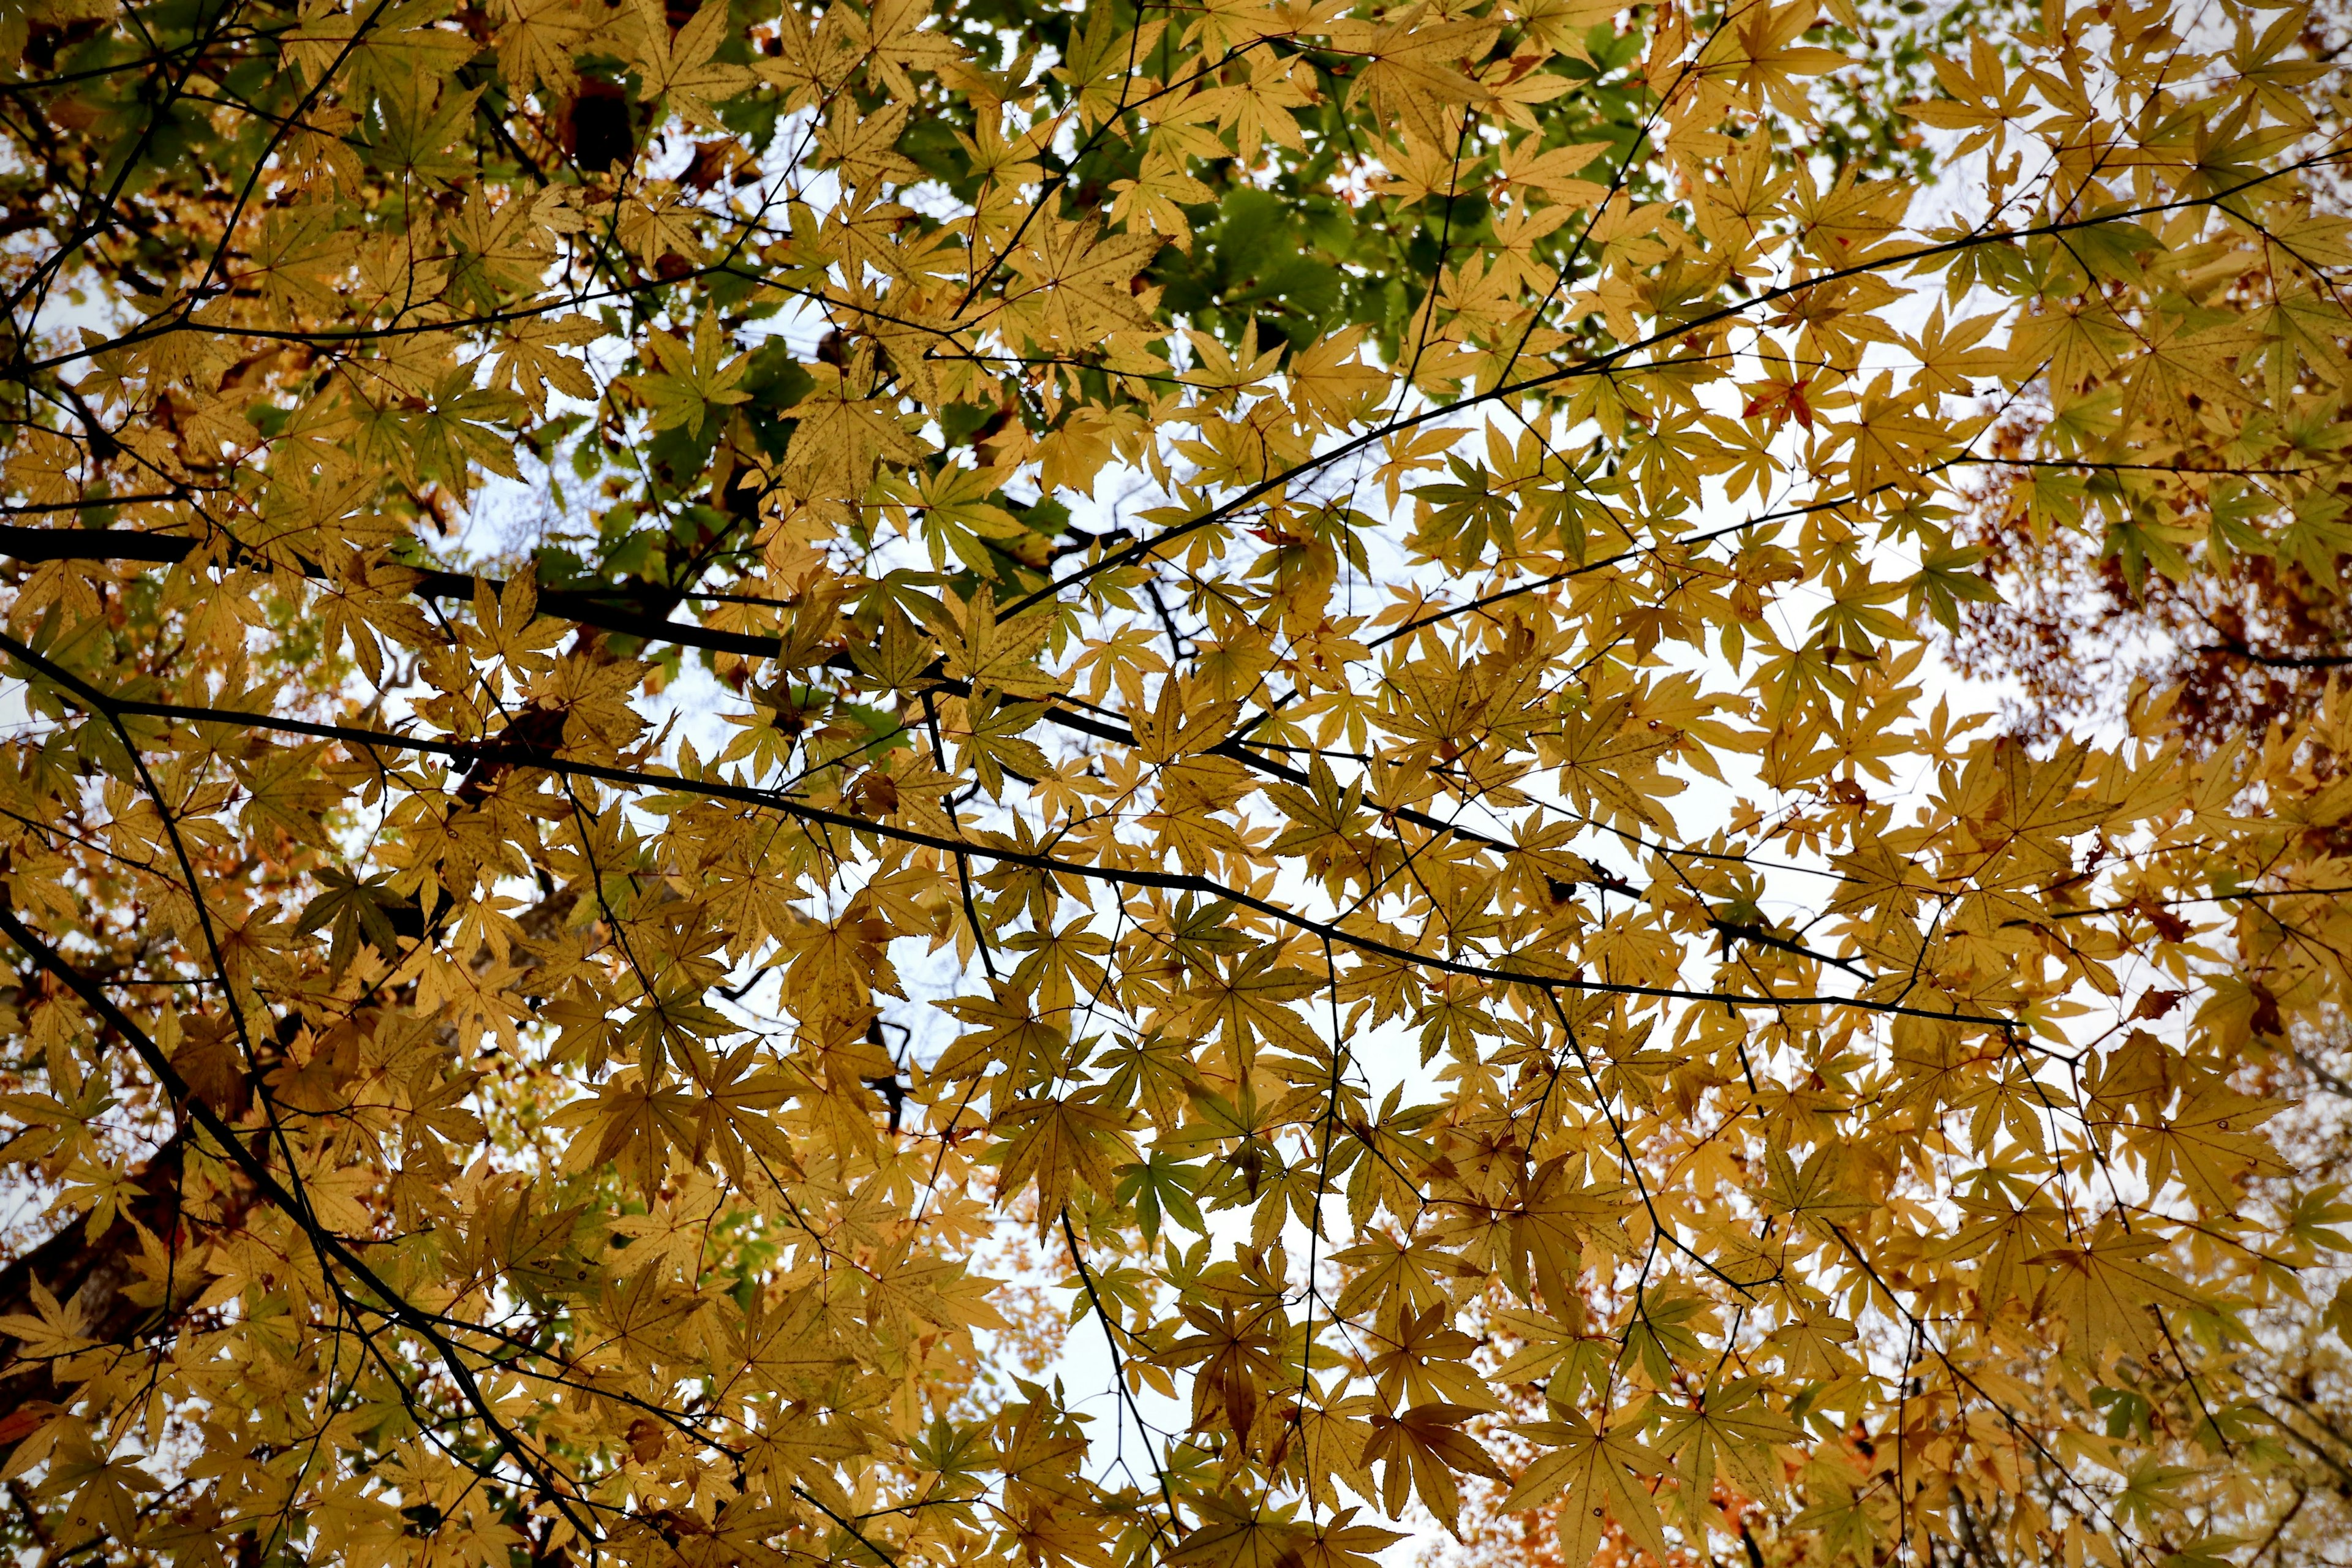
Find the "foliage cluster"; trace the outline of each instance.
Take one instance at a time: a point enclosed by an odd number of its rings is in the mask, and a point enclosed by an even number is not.
[[[1539,1510],[1559,1561],[2205,1563],[2322,1559],[2346,1537],[2352,1456],[2328,1416],[2352,1201],[2275,1119],[2340,1042],[2352,922],[2352,694],[2341,689],[2352,229],[2332,174],[2352,131],[2326,28],[2297,6],[1974,5],[1924,21],[1814,1],[1248,0],[1055,10],[1022,0],[21,0],[0,23],[5,653],[17,721],[0,742],[7,1192],[47,1215],[0,1273],[0,1532],[46,1562],[1365,1568],[1418,1517],[1502,1552],[1495,1521]],[[2258,710],[2147,679],[2027,736],[1987,723],[1940,672],[1939,637],[2083,691],[2085,646],[1983,629],[2027,586],[2063,617],[2101,577],[2119,607],[2239,605],[2230,658],[2307,672]],[[994,1364],[1041,1325],[973,1257],[1010,1226],[1027,1232],[1111,1371],[1105,1396]],[[529,544],[483,542],[522,504],[546,519]]]

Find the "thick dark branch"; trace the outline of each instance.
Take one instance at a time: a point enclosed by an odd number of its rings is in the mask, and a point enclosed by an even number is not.
[[[117,1347],[134,1344],[161,1320],[167,1320],[196,1295],[201,1274],[191,1264],[173,1282],[172,1300],[152,1306],[133,1300],[130,1288],[138,1281],[142,1230],[181,1255],[190,1250],[183,1198],[184,1137],[184,1131],[167,1140],[128,1181],[133,1195],[119,1202],[115,1218],[93,1237],[79,1219],[0,1269],[0,1315],[37,1315],[36,1287],[77,1315],[83,1338]],[[0,1332],[0,1461],[42,1424],[47,1407],[68,1402],[80,1380],[62,1381],[47,1361],[22,1359],[19,1342]]]
[[[2240,642],[2207,646],[2195,650],[2202,654],[2240,658],[2263,668],[2313,669],[2352,668],[2352,654],[2321,654],[2294,655],[2266,652]]]
[[[550,756],[532,763],[541,772],[600,782],[631,791],[676,792],[781,812],[804,824],[876,837],[950,856],[975,856],[1005,864],[1126,888],[1145,888],[1219,900],[1355,952],[1466,978],[1537,989],[1722,1004],[1735,1007],[1849,1006],[1876,1014],[1922,1017],[2008,1029],[2011,1021],[1994,1016],[1919,1007],[1859,994],[1810,994],[1788,995],[1638,984],[1469,962],[1407,949],[1200,875],[1066,860],[996,842],[942,835],[823,807],[781,792],[727,782],[645,772]],[[333,741],[365,749],[416,752],[474,763],[483,751],[478,743],[398,734],[245,711],[111,698],[11,637],[0,635],[0,647],[95,711],[262,729]]]
[[[593,629],[748,658],[773,658],[777,651],[776,637],[722,630],[675,620],[620,594],[541,588],[537,598],[541,611]],[[201,542],[186,537],[105,529],[53,529],[0,524],[0,552],[20,561],[107,560],[176,564],[196,551]],[[503,582],[442,571],[417,569],[411,591],[425,597],[470,601],[478,584],[495,595],[503,593]],[[1127,747],[1137,744],[1129,727],[1050,702],[1045,718],[1066,731]],[[1227,739],[1211,751],[1288,784],[1309,784],[1307,773],[1248,749],[1245,743]],[[1451,834],[1496,850],[1509,850],[1509,844],[1411,808],[1400,808],[1394,816],[1429,832]],[[948,695],[969,697],[971,685],[933,671],[930,683]],[[314,563],[299,560],[292,564],[306,577],[323,580],[327,574]],[[1630,894],[1631,885],[1603,878],[1603,884]]]
[[[636,595],[542,588],[537,596],[541,612],[604,631],[745,657],[773,657],[778,639],[675,622],[646,601],[665,596],[674,604],[681,596],[654,589]],[[53,529],[0,523],[0,553],[23,562],[115,560],[177,565],[206,543],[194,538],[109,529]],[[409,592],[432,599],[471,600],[479,583],[495,594],[503,590],[502,582],[433,569],[407,569],[415,574]],[[298,559],[270,562],[313,580],[327,581],[328,574],[317,563]]]
[[[188,1084],[155,1041],[92,980],[18,918],[15,910],[0,902],[0,931],[36,963],[63,984],[129,1045],[151,1075],[233,1164],[252,1182],[258,1194],[290,1218],[321,1258],[344,1271],[374,1300],[367,1305],[375,1312],[417,1334],[432,1347],[463,1396],[505,1452],[510,1453],[545,1495],[590,1540],[594,1538],[586,1521],[572,1511],[573,1498],[497,1414],[458,1348],[430,1314],[413,1306],[359,1256],[351,1241],[320,1223],[306,1204]]]

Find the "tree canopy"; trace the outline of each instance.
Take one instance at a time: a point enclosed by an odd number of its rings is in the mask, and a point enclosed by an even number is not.
[[[2352,134],[2339,18],[2295,5],[1381,0],[17,0],[0,22],[0,1459],[5,1547],[40,1563],[1369,1568],[1441,1530],[1474,1562],[2172,1565],[2340,1561],[2352,1517],[2346,944],[2352,930],[2352,692],[2347,692]]]

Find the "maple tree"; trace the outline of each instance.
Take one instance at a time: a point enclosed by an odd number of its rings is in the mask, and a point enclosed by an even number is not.
[[[1216,3],[1197,6],[524,0],[31,0],[0,18],[7,736],[0,741],[9,1261],[0,1270],[0,1535],[45,1562],[884,1564],[1362,1568],[1426,1519],[1487,1553],[1753,1563],[2326,1561],[2352,1494],[2341,1137],[2309,1091],[2341,1089],[2352,700],[2342,689],[2347,129],[2331,22],[2295,6],[1966,6],[1923,25],[1853,5]],[[2032,590],[2081,610],[2092,582],[2158,656],[2110,692],[2094,644],[2000,618]],[[2077,705],[2004,727],[1946,672],[1959,653]],[[2217,697],[2191,625],[2220,621],[2229,658],[2302,671],[2293,688]],[[1044,1300],[1108,1371],[1107,1390],[1055,1379]]]

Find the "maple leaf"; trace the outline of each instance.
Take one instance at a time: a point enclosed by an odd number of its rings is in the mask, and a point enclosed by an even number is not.
[[[1276,1568],[1298,1560],[1297,1543],[1308,1531],[1291,1519],[1292,1509],[1261,1509],[1242,1499],[1213,1496],[1202,1500],[1201,1523],[1178,1542],[1169,1561],[1187,1568]]]
[[[1795,1424],[1771,1408],[1761,1382],[1738,1378],[1726,1384],[1711,1380],[1692,1407],[1668,1409],[1662,1419],[1655,1445],[1656,1453],[1673,1460],[1685,1517],[1695,1525],[1702,1523],[1701,1510],[1713,1495],[1717,1472],[1726,1473],[1744,1495],[1757,1500],[1773,1500],[1785,1489],[1785,1479],[1775,1447],[1800,1442],[1801,1435]]]
[[[1777,1150],[1767,1152],[1769,1179],[1760,1191],[1768,1202],[1794,1219],[1831,1226],[1854,1226],[1865,1218],[1875,1205],[1839,1186],[1844,1165],[1842,1152],[1825,1146],[1814,1152],[1801,1169],[1788,1153]]]
[[[1149,711],[1139,710],[1129,714],[1139,754],[1150,763],[1163,763],[1209,750],[1222,741],[1240,710],[1237,702],[1206,700],[1188,689],[1187,682],[1173,679],[1163,683],[1157,701]]]
[[[1993,140],[2009,121],[2026,120],[2032,113],[2029,79],[2011,70],[1990,38],[1973,39],[1968,66],[1938,55],[1932,63],[1937,79],[1949,100],[1903,105],[1898,111],[1943,129],[1969,131],[1957,153],[1964,157]]]
[[[1463,110],[1481,97],[1477,85],[1458,67],[1485,56],[1500,28],[1482,20],[1431,17],[1427,5],[1415,5],[1377,22],[1346,22],[1332,28],[1333,46],[1363,59],[1349,98],[1364,97],[1378,122],[1402,125],[1427,146],[1452,147],[1459,139]]]
[[[1147,230],[1165,237],[1187,255],[1192,250],[1193,232],[1183,206],[1208,203],[1213,195],[1210,188],[1190,174],[1181,153],[1155,147],[1147,154],[1135,178],[1113,183],[1117,196],[1108,213],[1110,222],[1126,226],[1130,233]]]
[[[1352,1272],[1333,1310],[1342,1318],[1353,1318],[1370,1307],[1393,1316],[1400,1312],[1415,1316],[1449,1301],[1441,1280],[1475,1276],[1475,1268],[1450,1252],[1415,1238],[1402,1242],[1381,1235],[1365,1244],[1332,1253],[1330,1260]]]
[[[1534,1172],[1522,1201],[1510,1211],[1507,1220],[1509,1274],[1522,1296],[1528,1296],[1530,1285],[1541,1289],[1548,1302],[1568,1299],[1568,1283],[1579,1273],[1583,1247],[1589,1239],[1613,1250],[1631,1252],[1631,1242],[1623,1234],[1624,1186],[1589,1184],[1582,1161],[1561,1154]]]
[[[2148,1183],[2157,1189],[2175,1178],[2193,1200],[2209,1210],[2228,1212],[2242,1202],[2245,1179],[2252,1174],[2284,1174],[2288,1169],[2256,1130],[2284,1108],[2278,1101],[2234,1093],[2209,1083],[2195,1087],[2164,1114],[2147,1123],[2127,1125],[2124,1137],[2146,1163]]]
[[[919,528],[930,548],[934,565],[944,565],[950,554],[977,573],[994,570],[987,541],[1020,538],[1027,530],[1018,518],[991,499],[998,495],[1003,476],[995,470],[951,465],[917,476],[911,484],[887,474],[880,481],[884,493],[913,511],[919,510]]]
[[[500,18],[498,50],[500,71],[511,93],[523,94],[542,84],[556,92],[569,91],[576,80],[575,57],[584,51],[604,19],[583,0],[499,0]]]
[[[904,106],[894,106],[877,114],[843,112],[827,118],[817,138],[825,158],[853,184],[866,193],[919,174],[919,169],[896,149],[908,121],[909,112]]]
[[[342,9],[332,0],[303,0],[299,21],[287,32],[280,45],[291,64],[313,85],[323,84],[327,71],[340,68],[355,88],[393,92],[421,79],[436,82],[446,78],[477,52],[474,41],[456,29],[434,26],[449,9],[448,0],[402,0],[363,10]]]
[[[1058,1024],[1040,1018],[1028,1000],[1012,988],[998,984],[992,997],[962,997],[950,1004],[951,1010],[967,1023],[981,1026],[975,1032],[964,1035],[940,1058],[932,1071],[948,1082],[979,1075],[992,1067],[1001,1068],[1013,1086],[1024,1086],[1039,1076],[1050,1076],[1059,1069],[1070,1047],[1067,1034]]]
[[[750,1165],[756,1159],[771,1174],[793,1169],[798,1164],[790,1142],[770,1115],[791,1092],[791,1083],[777,1072],[759,1071],[754,1045],[746,1043],[722,1059],[715,1060],[700,1084],[705,1092],[697,1109],[697,1127],[690,1152],[698,1163],[709,1152],[738,1184],[750,1180]]]
[[[0,1331],[16,1342],[21,1354],[40,1359],[67,1358],[100,1342],[87,1337],[88,1325],[71,1303],[61,1305],[37,1279],[27,1285],[34,1313],[0,1316]]]
[[[879,462],[910,460],[921,452],[889,401],[862,395],[854,379],[822,363],[810,371],[815,384],[796,407],[798,422],[784,455],[784,476],[793,486],[810,499],[861,500]]]
[[[1376,1412],[1370,1416],[1371,1435],[1365,1447],[1364,1465],[1381,1470],[1381,1505],[1391,1517],[1402,1514],[1410,1491],[1452,1532],[1459,1535],[1460,1493],[1452,1473],[1458,1471],[1503,1481],[1509,1479],[1477,1443],[1458,1429],[1460,1422],[1475,1412],[1471,1408],[1442,1403],[1426,1403],[1408,1409],[1392,1417]]]
[[[997,617],[993,590],[984,586],[967,602],[919,600],[915,606],[937,637],[947,673],[951,677],[1010,695],[1034,696],[1059,689],[1064,682],[1038,668],[1034,661],[1057,623],[1052,613],[1037,610],[1001,624]]]
[[[627,1173],[648,1190],[660,1182],[673,1148],[692,1150],[701,1137],[693,1096],[680,1088],[654,1088],[638,1069],[625,1069],[590,1097],[565,1107],[550,1119],[551,1127],[578,1130],[571,1144],[567,1163],[577,1171],[608,1164]]]
[[[1611,1421],[1597,1428],[1573,1414],[1565,1420],[1519,1425],[1516,1432],[1549,1448],[1524,1469],[1500,1505],[1506,1512],[1558,1503],[1557,1528],[1565,1561],[1588,1561],[1608,1520],[1613,1520],[1634,1543],[1662,1559],[1667,1550],[1656,1501],[1643,1477],[1658,1475],[1663,1468],[1655,1455],[1634,1439],[1632,1421]]]
[[[304,907],[295,930],[307,932],[330,925],[331,974],[340,975],[363,941],[373,945],[381,955],[395,952],[398,942],[391,913],[410,907],[409,900],[384,884],[386,879],[380,874],[362,881],[334,867],[326,867],[319,873],[325,888]]]
[[[691,342],[657,330],[649,341],[650,357],[661,369],[630,378],[625,382],[651,412],[656,430],[700,425],[713,408],[743,403],[751,395],[740,387],[750,356],[743,353],[721,363],[728,345],[721,338],[715,317],[706,314],[697,321]]]
[[[162,1485],[134,1459],[104,1454],[85,1440],[70,1440],[60,1444],[40,1489],[47,1495],[71,1494],[73,1518],[77,1522],[113,1539],[127,1540],[136,1535],[141,1497],[162,1490]]]
[[[1115,331],[1150,329],[1154,322],[1129,286],[1163,243],[1154,235],[1102,234],[1094,222],[1043,217],[1030,226],[1028,238],[1007,258],[1024,287],[1009,295],[1006,308],[1013,320],[1042,347],[1076,348],[1096,343]]]
[[[1329,1519],[1316,1521],[1303,1531],[1291,1549],[1304,1568],[1369,1568],[1381,1551],[1406,1538],[1403,1532],[1351,1522],[1361,1510],[1352,1506],[1337,1510]]]
[[[1204,1032],[1216,1026],[1244,1080],[1262,1041],[1305,1053],[1315,1052],[1320,1042],[1288,1003],[1314,994],[1320,984],[1310,973],[1278,963],[1273,954],[1262,949],[1240,958],[1192,988],[1190,1003],[1183,1014],[1184,1026]]]
[[[1095,12],[1083,31],[1074,31],[1063,62],[1052,74],[1072,85],[1082,114],[1089,125],[1097,124],[1115,114],[1132,88],[1129,62],[1151,51],[1166,28],[1165,21],[1147,21],[1131,32],[1121,32],[1119,21],[1108,12]]]
[[[550,390],[573,399],[593,399],[597,388],[581,361],[560,352],[561,347],[586,344],[604,335],[601,325],[588,318],[574,316],[520,323],[500,339],[491,384],[494,389],[520,395],[536,416],[544,413]]]
[[[2043,1301],[2055,1321],[2065,1324],[2069,1349],[2103,1370],[2117,1352],[2141,1353],[2164,1338],[2154,1310],[2163,1306],[2200,1307],[2201,1300],[2174,1275],[2147,1260],[2164,1247],[2161,1237],[2130,1234],[2110,1219],[2082,1245],[2054,1248],[2028,1260],[2044,1271]]]
[[[631,12],[635,67],[642,77],[646,96],[661,98],[688,121],[712,131],[722,130],[713,105],[747,89],[754,79],[749,68],[717,60],[713,56],[729,33],[730,16],[726,5],[707,0],[673,36],[662,7],[652,0],[638,0]]]
[[[1011,1130],[1000,1175],[1001,1190],[1009,1194],[1035,1181],[1040,1229],[1052,1223],[1066,1202],[1074,1181],[1093,1191],[1108,1193],[1116,1187],[1118,1168],[1132,1162],[1137,1152],[1124,1113],[1095,1094],[1082,1092],[1073,1095],[1022,1100],[1007,1108],[1002,1121]]]

